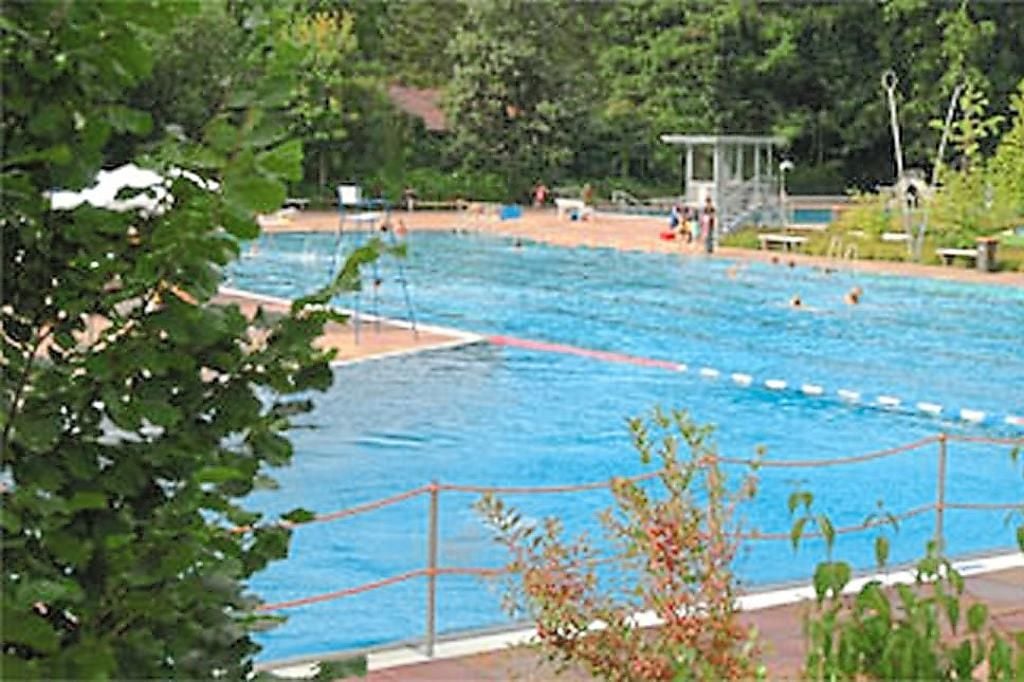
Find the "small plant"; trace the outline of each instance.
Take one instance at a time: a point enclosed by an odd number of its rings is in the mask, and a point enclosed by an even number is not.
[[[879,194],[858,192],[852,195],[850,205],[840,212],[830,227],[829,231],[841,234],[859,231],[873,239],[880,239],[882,234],[900,229],[896,216],[889,208],[889,199],[883,195]]]
[[[629,421],[635,445],[644,463],[657,462],[658,495],[629,479],[615,479],[612,484],[615,505],[600,515],[616,565],[615,580],[599,579],[595,567],[604,562],[584,535],[574,541],[564,541],[562,524],[555,518],[533,526],[497,499],[487,496],[477,505],[501,544],[507,546],[513,557],[510,564],[505,606],[514,615],[525,612],[536,622],[541,652],[563,669],[574,664],[605,680],[745,679],[761,675],[756,631],[739,623],[734,599],[737,587],[731,567],[739,542],[738,505],[754,496],[758,482],[752,470],[735,490],[729,488],[710,439],[712,429],[695,425],[685,412],[655,412],[650,424],[639,418]],[[638,615],[645,612],[657,616],[658,626],[640,628]]]
[[[1024,671],[1024,631],[1013,634],[1002,632],[990,621],[988,608],[984,603],[964,604],[965,580],[940,552],[937,542],[928,542],[925,557],[916,562],[914,584],[898,584],[888,589],[879,580],[869,580],[856,592],[851,591],[852,565],[832,558],[836,530],[826,515],[812,513],[813,494],[801,491],[791,495],[789,505],[791,515],[800,510],[790,534],[796,549],[808,526],[816,527],[826,544],[828,558],[816,567],[813,583],[818,603],[805,620],[806,647],[805,676],[812,679],[906,679],[965,680],[983,672],[991,679],[1020,679]],[[886,566],[890,542],[881,534],[875,541],[875,559],[879,568]],[[895,517],[880,512],[869,517],[864,525],[897,526]],[[1018,542],[1024,552],[1024,527],[1018,530]]]

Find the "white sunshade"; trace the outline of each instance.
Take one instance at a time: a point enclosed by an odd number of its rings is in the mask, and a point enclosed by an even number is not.
[[[51,208],[55,210],[72,210],[85,203],[119,212],[138,210],[152,214],[162,213],[174,201],[168,189],[172,182],[154,171],[130,163],[111,170],[99,170],[95,186],[76,191],[59,190],[49,193]],[[219,184],[211,180],[205,180],[191,171],[173,168],[167,173],[171,178],[184,177],[203,189],[214,191],[219,190]],[[133,196],[118,200],[118,194],[126,188],[143,190]]]

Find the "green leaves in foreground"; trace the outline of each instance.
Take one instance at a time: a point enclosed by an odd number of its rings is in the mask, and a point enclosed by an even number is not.
[[[278,207],[288,181],[300,176],[301,150],[274,109],[260,110],[295,69],[295,51],[275,30],[290,9],[276,3],[238,6],[236,19],[247,27],[237,54],[244,66],[225,80],[233,95],[213,102],[209,120],[189,131],[154,131],[158,138],[142,141],[150,120],[123,100],[152,63],[150,39],[195,5],[153,0],[141,11],[134,3],[15,3],[5,6],[0,32],[3,54],[5,159],[0,178],[0,220],[4,229],[0,350],[6,379],[0,386],[0,469],[5,480],[0,528],[3,559],[0,652],[4,679],[246,679],[258,648],[249,635],[280,620],[253,613],[260,601],[246,587],[251,575],[287,555],[291,529],[244,508],[240,501],[255,489],[273,487],[268,470],[289,464],[294,451],[286,433],[311,407],[309,392],[331,386],[330,353],[311,345],[327,321],[338,318],[323,305],[335,291],[358,280],[358,267],[377,256],[375,244],[354,255],[333,288],[294,305],[288,315],[246,317],[237,307],[212,305],[226,266],[238,254],[238,240],[258,234],[255,212]],[[174,200],[155,212],[114,212],[88,205],[53,211],[43,192],[92,184],[98,172],[132,158],[161,173]],[[296,509],[285,518],[290,524],[308,520],[311,513]]]

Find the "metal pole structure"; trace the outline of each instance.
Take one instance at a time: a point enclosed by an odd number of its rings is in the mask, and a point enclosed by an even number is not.
[[[714,208],[714,213],[709,220],[705,244],[706,253],[710,254],[714,251],[719,224],[725,215],[722,203],[722,194],[721,190],[722,180],[722,152],[720,148],[720,142],[716,136],[713,148],[713,177],[712,204]]]
[[[890,112],[890,119],[894,145],[895,158],[897,170],[897,195],[901,205],[904,231],[908,239],[908,252],[912,254],[914,250],[913,237],[909,223],[909,214],[905,191],[903,158],[895,95],[898,80],[894,71],[888,69],[882,76],[882,86],[886,90]]]
[[[943,432],[939,437],[938,467],[937,478],[937,494],[935,510],[935,536],[936,550],[941,556],[944,552],[944,524],[945,490],[947,462],[947,435]]]
[[[691,190],[694,177],[694,161],[693,146],[687,142],[686,150],[685,165],[685,176],[683,189],[684,203],[688,203],[691,201],[698,203],[699,199],[695,197],[691,197]],[[699,203],[698,208],[699,211]]]
[[[955,87],[951,97],[932,171],[929,187],[933,192],[938,185],[940,170],[942,165],[948,137],[956,107],[960,95],[965,86],[962,82]],[[914,246],[915,250],[915,258],[919,260],[922,252],[924,239],[928,228],[930,205],[926,200],[921,222],[920,222]]]
[[[754,146],[753,167],[755,195],[754,199],[754,203],[757,207],[764,203],[762,195],[762,189],[760,173],[760,161],[761,151],[759,143],[755,141]]]
[[[951,97],[937,151],[935,164],[933,166],[930,184],[932,188],[936,187],[939,179],[939,172],[944,155],[948,137],[956,107],[960,94],[964,88],[964,84],[961,83],[956,86]]]
[[[438,523],[439,487],[435,480],[429,487],[428,545],[427,568],[426,638],[425,647],[427,657],[433,657],[436,638],[436,589],[438,557]]]

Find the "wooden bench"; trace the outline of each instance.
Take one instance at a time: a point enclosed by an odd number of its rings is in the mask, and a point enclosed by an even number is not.
[[[958,257],[966,258],[970,260],[977,261],[978,255],[978,250],[973,248],[940,248],[935,251],[941,258],[944,265],[948,266],[953,264],[954,260]]]
[[[762,250],[769,250],[772,244],[779,244],[783,250],[788,251],[801,248],[807,241],[807,237],[781,234],[759,234],[758,239]]]
[[[310,200],[305,198],[289,197],[284,200],[283,205],[284,208],[294,208],[299,210],[303,210],[310,204]]]

